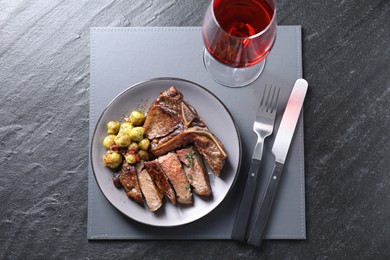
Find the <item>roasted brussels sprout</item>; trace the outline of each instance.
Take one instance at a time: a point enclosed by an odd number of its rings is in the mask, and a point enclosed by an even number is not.
[[[118,167],[119,167],[122,162],[122,157],[120,153],[110,150],[109,149],[103,157],[103,160],[104,164],[110,168],[114,169]]]
[[[149,139],[145,138],[138,142],[138,148],[145,151],[148,150],[150,143]]]
[[[128,164],[135,164],[137,161],[137,155],[134,153],[128,153],[125,155],[125,159]]]
[[[142,140],[143,138],[144,132],[144,128],[142,127],[135,127],[131,129],[130,136],[132,141],[134,141],[138,142]]]
[[[112,135],[116,135],[118,132],[120,127],[120,123],[117,121],[111,121],[107,123],[107,134]]]
[[[128,147],[130,145],[131,141],[131,139],[129,135],[127,134],[123,134],[125,135],[117,135],[115,139],[115,144],[121,147]]]
[[[135,142],[131,142],[128,148],[129,151],[137,152],[138,150],[138,144]]]
[[[140,160],[149,160],[149,154],[148,152],[143,150],[139,150],[138,152],[138,156]]]
[[[125,134],[129,135],[133,126],[132,124],[128,122],[125,122],[121,124],[120,127],[118,135],[125,135]]]
[[[110,149],[111,146],[115,144],[115,141],[116,135],[109,135],[105,137],[103,141],[103,145],[106,149]]]
[[[145,120],[145,115],[141,112],[137,111],[133,111],[130,115],[130,122],[135,126],[139,126],[143,125],[143,124]]]

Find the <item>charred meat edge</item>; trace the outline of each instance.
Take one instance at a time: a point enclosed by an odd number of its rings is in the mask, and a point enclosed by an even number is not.
[[[127,196],[133,199],[139,203],[145,202],[144,201],[139,184],[135,167],[125,163],[126,164],[123,164],[121,169],[121,173],[119,176],[119,180],[124,189],[125,189]]]
[[[144,162],[144,164],[145,168],[151,177],[154,182],[163,194],[167,196],[167,197],[172,203],[172,204],[176,205],[176,198],[175,193],[172,187],[169,182],[168,178],[161,167],[158,161],[158,159],[154,159],[156,160]]]

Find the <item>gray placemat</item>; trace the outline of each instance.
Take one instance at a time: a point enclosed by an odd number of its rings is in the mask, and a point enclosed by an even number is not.
[[[256,112],[263,89],[266,84],[273,84],[281,87],[275,130],[279,127],[280,118],[295,80],[302,77],[301,26],[278,26],[276,43],[267,60],[265,69],[260,77],[251,85],[241,88],[226,88],[214,82],[205,69],[202,61],[203,45],[200,27],[153,27],[131,28],[91,28],[90,126],[90,139],[99,116],[110,101],[118,94],[133,84],[157,77],[176,77],[192,81],[207,88],[222,100],[231,113],[239,129],[242,140],[242,164],[235,188],[216,209],[204,217],[192,223],[177,227],[165,228],[148,226],[134,221],[118,212],[105,198],[99,189],[89,165],[88,192],[88,239],[230,239],[232,229],[239,201],[253,148],[257,137],[252,130]],[[283,174],[270,216],[265,235],[266,239],[306,239],[304,170],[303,117],[302,113],[291,146]],[[272,166],[270,151],[273,141],[273,136],[267,139],[257,194],[259,199]]]

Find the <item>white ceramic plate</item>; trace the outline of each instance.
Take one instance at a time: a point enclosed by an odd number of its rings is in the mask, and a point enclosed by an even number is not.
[[[109,202],[122,213],[135,220],[142,223],[155,226],[177,226],[192,222],[206,215],[218,206],[227,195],[234,183],[238,172],[241,160],[241,145],[238,130],[229,112],[219,99],[206,89],[192,82],[174,78],[158,78],[137,84],[130,87],[112,100],[103,112],[98,121],[92,139],[90,152],[92,168],[99,187]],[[106,123],[112,120],[121,121],[124,115],[128,115],[133,110],[143,107],[147,110],[152,102],[158,97],[160,92],[169,88],[170,86],[174,86],[184,95],[184,99],[193,106],[212,132],[224,143],[228,158],[219,178],[215,176],[209,170],[210,182],[213,194],[211,198],[205,199],[194,194],[194,202],[192,206],[173,205],[166,200],[161,208],[155,212],[150,212],[145,205],[141,205],[128,198],[123,189],[117,189],[112,183],[113,171],[103,165],[102,158],[106,151],[102,144],[103,140],[106,135]]]

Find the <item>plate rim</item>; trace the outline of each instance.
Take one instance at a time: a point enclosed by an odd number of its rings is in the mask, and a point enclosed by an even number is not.
[[[154,227],[175,227],[184,225],[192,223],[198,220],[203,218],[209,214],[222,204],[222,203],[231,192],[237,181],[241,166],[242,158],[242,143],[240,135],[239,129],[231,113],[224,103],[212,92],[203,86],[195,82],[186,79],[174,77],[157,77],[138,82],[128,87],[113,98],[105,107],[101,113],[94,126],[94,128],[90,143],[89,152],[89,160],[95,181],[104,197],[110,204],[114,208],[120,213],[130,219],[138,223]],[[112,104],[121,96],[132,89],[140,85],[151,82],[161,81],[163,80],[180,81],[194,85],[205,91],[219,102],[227,113],[231,120],[233,124],[235,129],[239,147],[238,158],[238,163],[236,172],[234,173],[234,177],[232,182],[230,186],[222,200],[211,210],[202,216],[184,223],[174,224],[167,224],[161,225],[144,222],[142,222],[130,216],[114,205],[108,198],[102,188],[97,178],[96,173],[94,166],[93,159],[93,144],[95,139],[97,128],[103,116]]]

